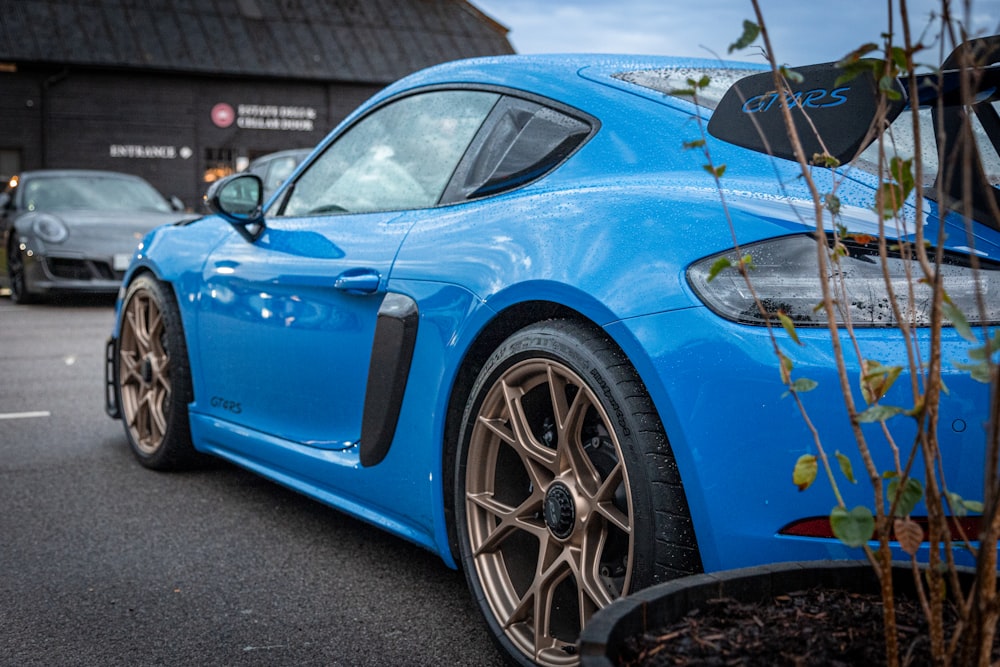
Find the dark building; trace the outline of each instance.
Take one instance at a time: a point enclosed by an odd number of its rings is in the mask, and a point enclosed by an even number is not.
[[[167,195],[177,194],[188,206],[195,206],[209,181],[244,167],[252,158],[283,149],[313,146],[354,107],[384,85],[420,68],[457,58],[512,53],[506,29],[463,0],[0,0],[0,177],[35,168],[101,168],[132,173],[145,177]]]

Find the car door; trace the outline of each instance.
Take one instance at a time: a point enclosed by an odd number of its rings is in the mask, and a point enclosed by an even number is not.
[[[266,231],[252,244],[237,233],[211,252],[205,265],[197,336],[201,374],[196,409],[294,443],[332,449],[348,448],[360,438],[363,402],[376,320],[393,260],[415,216],[401,213],[436,207],[457,164],[499,96],[495,93],[467,90],[435,90],[405,96],[377,108],[347,129],[281,194],[266,215]]]

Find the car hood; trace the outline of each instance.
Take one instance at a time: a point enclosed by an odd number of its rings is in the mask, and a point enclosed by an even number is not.
[[[62,211],[30,213],[21,217],[16,225],[23,230],[28,229],[34,221],[43,218],[56,219],[65,225],[77,239],[118,237],[124,235],[134,235],[139,238],[158,226],[183,222],[197,218],[195,214],[174,211],[168,212],[108,210],[68,210]]]
[[[172,223],[194,218],[198,216],[177,211],[163,212],[154,211],[104,210],[66,210],[68,211],[39,212],[34,215],[47,215],[58,219],[67,225],[73,226],[80,225],[91,225],[112,228],[123,228],[149,230],[160,225]]]

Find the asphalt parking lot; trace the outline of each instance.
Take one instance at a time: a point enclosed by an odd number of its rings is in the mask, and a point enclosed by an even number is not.
[[[131,665],[502,665],[460,575],[428,552],[225,463],[213,462],[183,475],[155,473],[139,467],[130,454],[120,424],[103,414],[103,347],[114,313],[109,300],[24,307],[0,297],[0,582],[0,665],[90,666]]]

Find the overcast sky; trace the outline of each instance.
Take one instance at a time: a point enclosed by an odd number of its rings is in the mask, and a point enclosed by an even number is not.
[[[518,53],[576,52],[641,53],[702,57],[727,56],[727,47],[741,35],[743,19],[753,19],[751,0],[470,0],[474,5],[511,30],[508,36]],[[836,60],[865,42],[878,42],[887,25],[887,0],[760,0],[778,61],[792,66]],[[980,35],[1000,33],[1000,0],[973,0],[972,27]],[[940,0],[909,0],[908,5],[912,21],[924,26],[934,10],[940,11]],[[731,57],[743,60],[761,60],[749,49]],[[952,0],[953,7],[961,8],[960,0]]]

